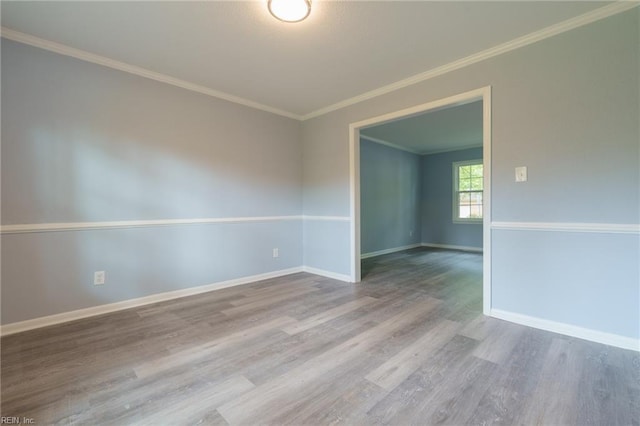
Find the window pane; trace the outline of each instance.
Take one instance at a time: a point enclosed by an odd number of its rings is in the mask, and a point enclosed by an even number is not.
[[[469,166],[460,166],[459,169],[459,179],[461,180],[471,178],[471,167]]]
[[[463,179],[459,180],[459,186],[458,190],[461,191],[467,191],[471,190],[471,180],[470,178],[468,179]]]
[[[482,178],[472,178],[471,181],[471,189],[474,190],[481,190],[483,189],[483,185]]]
[[[483,191],[483,168],[482,160],[473,160],[478,162],[474,164],[454,164],[454,174],[456,182],[454,186],[454,196],[457,202],[456,208],[457,218],[463,220],[482,219]]]
[[[460,206],[459,209],[459,218],[470,218],[471,211],[471,207],[469,206]]]

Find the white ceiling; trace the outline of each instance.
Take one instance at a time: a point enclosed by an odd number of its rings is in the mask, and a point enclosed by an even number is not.
[[[414,153],[423,154],[482,146],[483,126],[483,108],[482,101],[477,101],[463,105],[456,106],[362,129],[360,131],[361,136],[374,141],[384,143],[404,149]]]
[[[1,2],[1,10],[3,27],[110,58],[301,116],[473,54],[603,6],[608,3],[583,1],[564,2],[548,1],[471,2],[382,1],[314,1],[311,16],[301,23],[289,24],[275,20],[267,11],[264,1],[199,2],[99,2],[95,1],[77,2]]]

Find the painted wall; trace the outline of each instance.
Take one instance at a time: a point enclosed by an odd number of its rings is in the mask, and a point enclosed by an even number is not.
[[[636,224],[640,222],[639,105],[639,32],[640,11],[636,8],[513,51],[303,122],[302,134],[304,145],[304,213],[310,215],[349,216],[349,124],[355,122],[482,87],[492,85],[492,220],[520,224],[535,222]],[[618,250],[599,250],[600,246],[616,247],[621,234],[581,232],[564,245],[554,245],[547,231],[494,229],[493,233],[493,309],[524,314],[523,303],[527,303],[526,314],[538,318],[630,338],[640,338],[640,288],[637,261],[640,256],[640,243],[637,231],[624,235],[626,252],[621,260]],[[557,271],[575,271],[586,261],[566,254],[568,249],[577,252],[586,248],[600,256],[588,266],[598,272],[555,281],[553,286],[538,284]],[[328,242],[342,241],[343,223],[336,221],[333,227],[325,226],[322,240],[313,238],[314,233],[305,233],[304,245],[321,254]],[[533,261],[516,243],[519,235],[523,234],[545,252]],[[528,165],[530,181],[518,184],[514,183],[514,167]],[[324,266],[338,273],[349,274],[348,260]],[[350,257],[348,239],[342,247],[332,247],[337,256]],[[321,259],[305,255],[307,265],[313,266]],[[612,284],[607,271],[623,271],[615,273],[616,283]],[[563,239],[568,234],[557,234],[552,238]],[[522,269],[512,268],[515,261]]]
[[[639,161],[639,9],[635,9],[455,71],[301,123],[8,41],[2,40],[2,224],[279,215],[299,215],[301,204],[306,220],[142,228],[2,235],[2,324],[165,291],[304,264],[340,275],[349,274],[349,166],[348,127],[350,123],[489,85],[493,87],[492,205],[494,222],[507,222],[519,229],[493,229],[493,309],[632,338],[640,337],[640,278],[637,266],[640,250],[639,233],[527,230],[525,222],[556,223],[637,224],[640,220]],[[99,289],[91,285],[93,270],[107,269],[107,284]],[[529,182],[514,184],[513,167],[529,166]],[[270,248],[277,243],[282,257],[274,261]]]
[[[349,160],[347,136],[348,123],[343,127],[330,121],[332,114],[305,121],[302,126],[303,156],[303,211],[305,216],[304,223],[303,243],[304,265],[349,278],[351,257],[350,250],[350,223],[345,221],[349,219]],[[320,217],[335,219],[321,221]]]
[[[453,223],[453,180],[452,163],[459,161],[483,159],[482,147],[463,150],[447,152],[422,156],[422,202],[421,211],[422,243],[482,248],[482,224],[472,223]]]
[[[300,215],[302,187],[300,123],[296,121],[2,39],[2,225],[137,220],[279,216]],[[9,234],[2,235],[2,324],[158,293],[301,266],[303,222],[294,219],[227,224],[185,225],[126,229]],[[93,287],[93,271],[106,270],[107,285]],[[279,247],[280,258],[272,258],[273,247]]]
[[[360,143],[361,211],[361,253],[365,254],[420,243],[421,156],[362,139]]]
[[[452,187],[453,183],[452,163],[458,161],[482,159],[482,147],[421,156],[366,140],[360,139],[361,250],[363,256],[372,253],[421,243],[482,248],[482,224],[468,224],[454,223],[452,219],[453,202]]]

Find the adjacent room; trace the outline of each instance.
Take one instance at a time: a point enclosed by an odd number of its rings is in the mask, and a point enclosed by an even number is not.
[[[483,102],[479,100],[460,105],[451,105],[432,111],[360,129],[360,210],[361,238],[362,280],[371,274],[377,276],[398,276],[413,270],[410,280],[417,281],[426,289],[431,287],[438,292],[447,291],[449,295],[447,301],[453,310],[473,318],[482,314],[483,184]],[[446,263],[453,278],[447,282],[429,281],[430,271],[442,271]]]
[[[445,2],[257,0],[202,2],[131,2],[1,1],[1,125],[0,414],[4,424],[230,424],[452,424],[632,425],[640,421],[640,13],[638,2]]]
[[[482,235],[483,143],[483,101],[475,101],[464,105],[452,106],[360,130],[361,257],[366,258],[421,246],[481,252],[483,247]]]

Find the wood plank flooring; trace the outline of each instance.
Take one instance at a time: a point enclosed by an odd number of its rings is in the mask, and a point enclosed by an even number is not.
[[[490,424],[513,425],[640,425],[640,354],[541,331],[482,316],[482,255],[433,249],[416,249],[363,260],[363,283],[355,285],[302,273],[8,336],[1,339],[1,415],[32,418],[36,424],[165,425],[207,424],[218,425],[288,424],[292,425],[341,424],[372,425]]]

